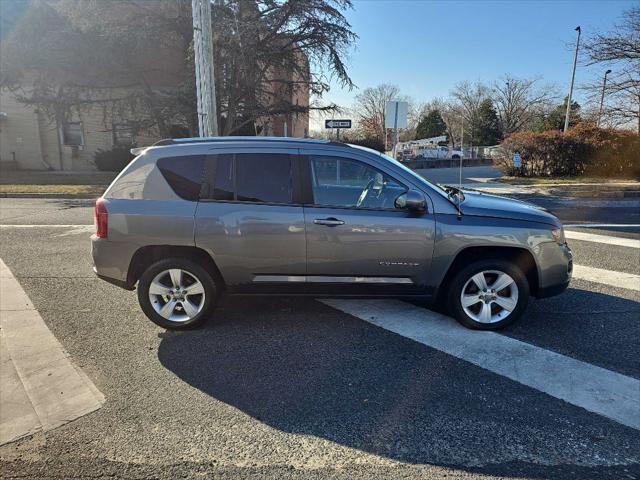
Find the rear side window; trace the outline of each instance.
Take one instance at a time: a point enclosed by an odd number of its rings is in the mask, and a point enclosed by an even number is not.
[[[214,200],[259,203],[292,203],[292,166],[293,156],[286,154],[260,153],[242,153],[233,155],[221,155],[215,156],[215,162],[214,187],[212,196]]]
[[[158,160],[157,165],[162,174],[175,193],[183,199],[193,201],[197,201],[200,193],[203,176],[204,156],[200,155],[192,156],[165,157]]]
[[[232,201],[235,199],[233,164],[233,155],[219,155],[215,157],[216,159],[216,168],[213,194],[213,198],[217,200]]]

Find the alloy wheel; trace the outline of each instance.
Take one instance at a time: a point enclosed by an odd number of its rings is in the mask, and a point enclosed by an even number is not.
[[[460,296],[461,304],[465,313],[476,322],[488,324],[494,323],[504,320],[515,310],[518,303],[518,288],[516,282],[510,275],[498,270],[487,270],[476,273],[465,283]]]
[[[155,276],[149,287],[149,296],[150,302],[156,312],[164,318],[174,322],[187,322],[197,316],[203,309],[205,302],[205,292],[203,284],[194,274],[182,269],[167,269]]]

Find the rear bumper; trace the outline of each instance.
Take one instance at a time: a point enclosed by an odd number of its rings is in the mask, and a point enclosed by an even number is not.
[[[93,270],[97,277],[109,283],[117,286],[124,289],[129,290],[135,290],[135,286],[132,285],[125,281],[98,274],[96,267],[94,265]]]
[[[136,246],[125,242],[114,242],[105,238],[100,238],[95,235],[91,236],[91,252],[94,266],[92,271],[100,278],[110,283],[129,290],[133,290],[134,286],[127,282],[129,265],[132,257],[136,249]]]

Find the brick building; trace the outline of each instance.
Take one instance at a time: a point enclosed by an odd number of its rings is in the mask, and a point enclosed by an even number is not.
[[[139,129],[135,107],[128,111],[108,112],[101,106],[86,108],[74,112],[72,117],[63,120],[53,119],[38,110],[20,103],[9,90],[0,90],[0,165],[4,168],[14,168],[34,170],[73,170],[78,171],[94,169],[93,156],[98,149],[108,150],[117,145],[125,146],[134,143],[140,146],[152,144],[161,138],[156,131]],[[289,113],[259,119],[257,123],[261,135],[303,137],[308,135],[309,121],[308,113]],[[171,88],[185,71],[182,62],[174,60],[180,56],[170,51],[171,47],[165,47],[165,51],[155,50],[143,60],[153,63],[158,72],[153,78],[154,87]],[[309,105],[309,88],[300,88],[295,91],[284,87],[279,87],[269,95],[272,102],[288,102],[305,107]],[[14,25],[26,11],[23,1],[2,0],[2,15],[4,19],[10,18]],[[171,119],[164,119],[178,137],[185,130],[185,125],[172,124]],[[277,77],[297,80],[292,72],[273,72]],[[3,38],[13,25],[3,24],[1,33]],[[301,60],[308,69],[308,63],[305,57]],[[122,93],[132,94],[131,90]]]

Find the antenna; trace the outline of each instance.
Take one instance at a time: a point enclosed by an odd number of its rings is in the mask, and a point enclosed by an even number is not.
[[[463,148],[464,128],[464,118],[461,124],[461,132],[460,153],[459,175],[459,188],[461,191],[462,187],[462,176],[463,160],[464,152]]]

